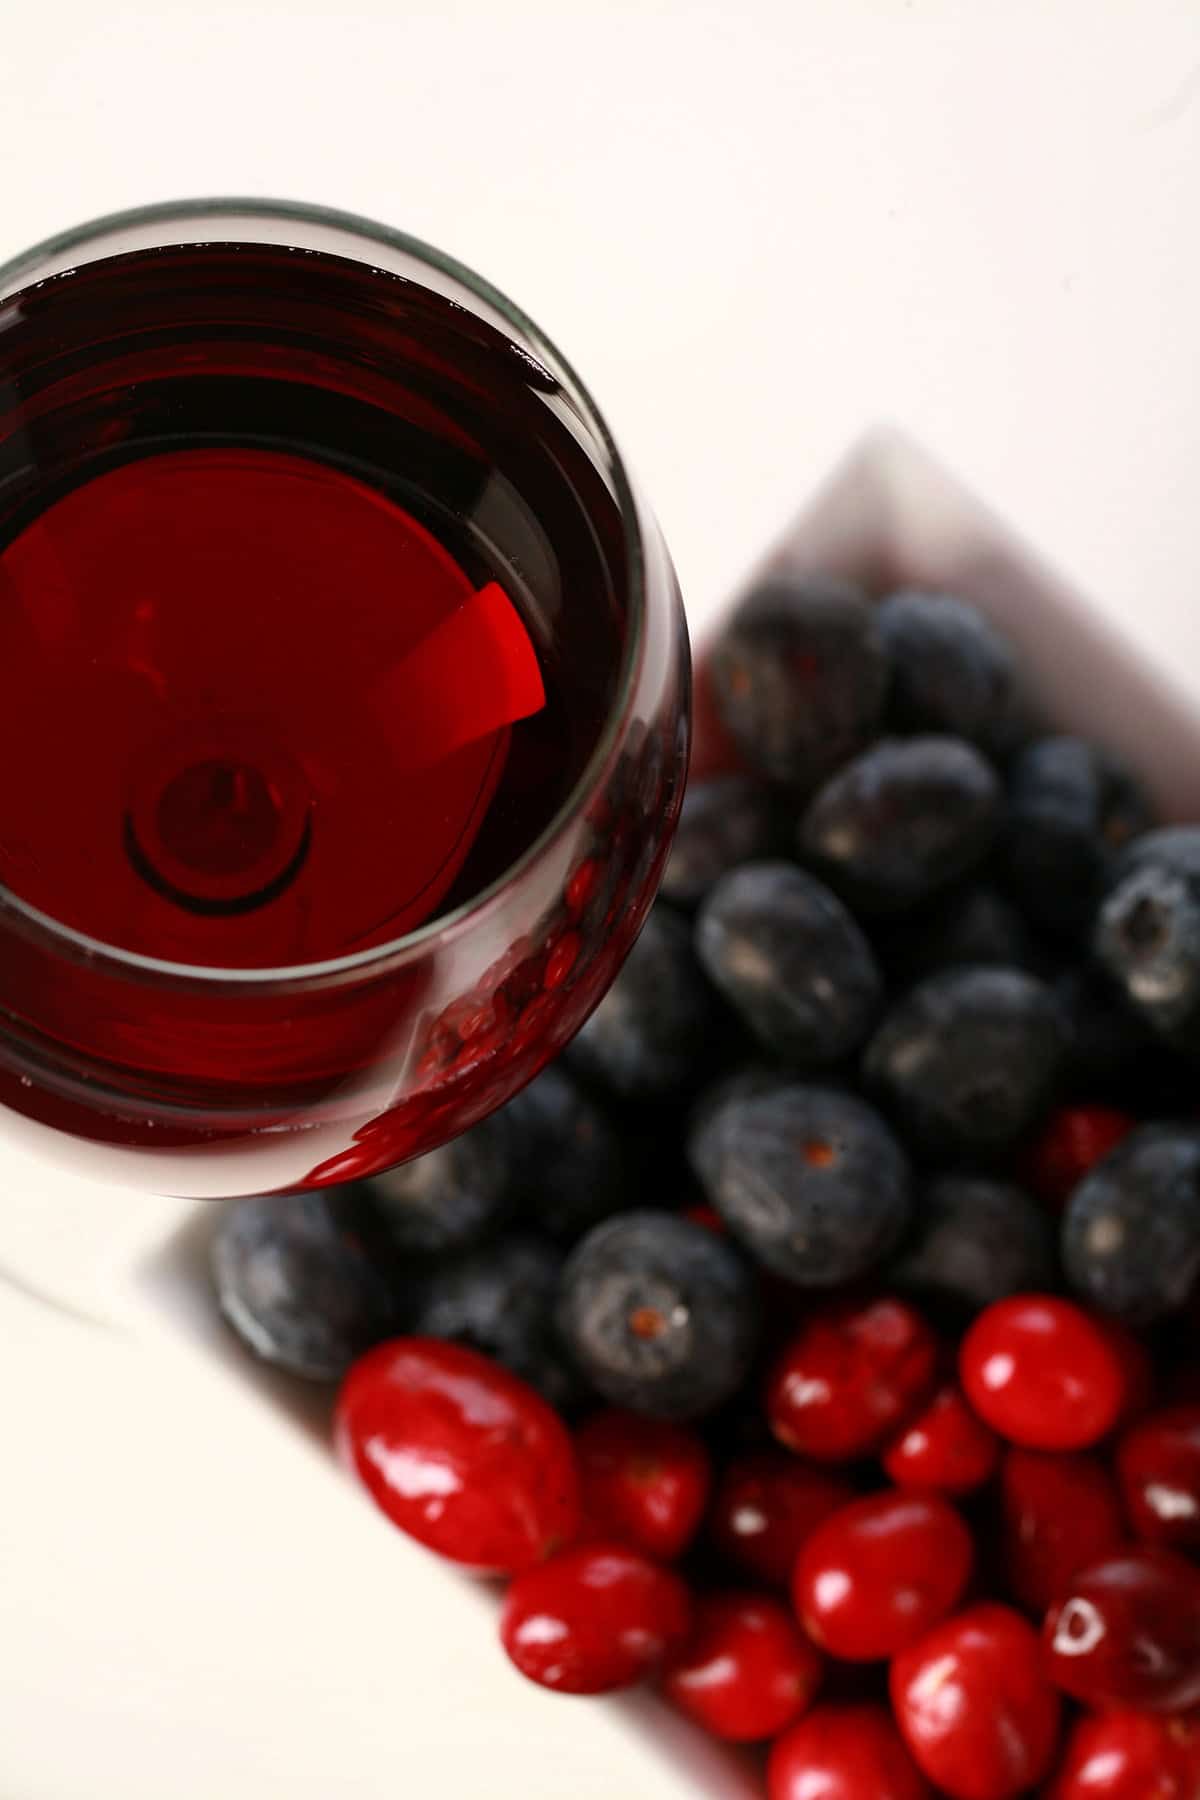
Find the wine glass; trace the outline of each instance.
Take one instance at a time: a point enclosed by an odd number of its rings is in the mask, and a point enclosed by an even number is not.
[[[689,663],[679,594],[663,543],[590,396],[538,327],[490,285],[438,251],[361,218],[295,204],[219,200],[152,207],[99,220],[44,244],[0,269],[0,993],[0,1104],[8,1137],[107,1179],[195,1198],[317,1186],[367,1175],[438,1145],[507,1100],[568,1042],[611,981],[653,898],[678,808],[687,758]]]

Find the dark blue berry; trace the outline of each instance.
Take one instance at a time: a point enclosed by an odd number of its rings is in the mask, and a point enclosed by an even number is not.
[[[1152,1092],[1146,1083],[1162,1080],[1165,1053],[1144,1019],[1139,1016],[1104,971],[1087,962],[1062,973],[1053,983],[1064,1024],[1066,1051],[1063,1084],[1081,1094],[1121,1098],[1124,1091]]]
[[[853,1280],[875,1267],[893,1251],[908,1224],[911,1186],[908,1161],[886,1125],[868,1104],[841,1090],[760,1079],[728,1083],[699,1103],[689,1138],[689,1157],[708,1198],[735,1235],[764,1267],[792,1282],[807,1287],[827,1287]]]
[[[1007,757],[1029,733],[1029,705],[1012,644],[973,606],[949,595],[902,589],[885,599],[879,607],[879,628],[892,670],[888,720],[901,733],[946,733],[973,741],[991,755]]]
[[[1001,789],[995,772],[975,748],[958,738],[932,737],[882,740],[834,775],[814,797],[799,824],[800,853],[859,911],[886,913],[914,906],[972,869],[987,854],[1000,823]]]
[[[902,1256],[889,1272],[888,1284],[927,1303],[932,1303],[961,1319],[1012,1293],[1050,1291],[1058,1284],[1055,1230],[1046,1212],[1021,1187],[975,1175],[948,1174],[927,1184],[918,1194],[912,1235]]]
[[[671,903],[691,909],[698,905],[722,876],[741,863],[769,856],[775,846],[776,832],[771,796],[760,783],[730,775],[688,784],[677,829],[662,880],[660,894]]]
[[[1042,928],[1068,936],[1088,930],[1105,880],[1119,850],[1151,824],[1150,803],[1130,771],[1121,761],[1094,744],[1072,736],[1045,737],[1027,747],[1012,765],[1008,797],[1009,817],[1001,853],[1006,882],[1028,917]]]
[[[574,1081],[560,1064],[551,1065],[506,1108],[515,1132],[514,1168],[518,1210],[531,1223],[559,1241],[572,1242],[603,1219],[631,1203],[632,1174],[621,1136],[603,1108]]]
[[[1164,1039],[1191,1052],[1200,1049],[1200,827],[1175,827],[1152,832],[1136,841],[1120,860],[1097,917],[1093,939],[1095,953],[1139,1015]]]
[[[715,998],[694,955],[689,922],[662,905],[655,907],[615,981],[568,1051],[572,1066],[620,1098],[652,1101],[681,1093],[701,1078],[710,1064],[719,1017]]]
[[[1063,1060],[1063,1026],[1053,994],[1044,983],[1022,971],[985,967],[952,969],[925,979],[895,1004],[868,1047],[864,1067],[867,1080],[917,1148],[941,1158],[995,1153],[1006,1149],[1030,1129],[1053,1096]]]
[[[440,1255],[463,1249],[478,1241],[507,1217],[514,1204],[514,1134],[508,1114],[503,1110],[431,1152],[362,1182],[361,1188],[394,1250],[406,1255]]]
[[[771,780],[809,790],[864,746],[879,725],[888,681],[888,668],[873,606],[857,587],[827,577],[765,580],[743,600],[713,646],[708,665],[714,696],[722,717],[747,763]]]
[[[845,1057],[863,1041],[873,1024],[882,1000],[882,980],[869,944],[850,913],[826,886],[790,863],[747,863],[723,877],[709,894],[697,918],[695,940],[698,957],[707,974],[761,1042],[782,1059],[801,1067],[828,1065]]]
[[[337,1381],[357,1356],[399,1328],[397,1292],[371,1251],[355,1195],[342,1189],[324,1192],[260,1196],[229,1202],[219,1211],[210,1248],[211,1269],[218,1303],[229,1324],[257,1356],[291,1373],[314,1380]]]
[[[1200,1278],[1200,1128],[1150,1124],[1132,1133],[1086,1176],[1071,1195],[1062,1225],[1062,1256],[1069,1283],[1084,1300],[1132,1325],[1144,1325],[1183,1306]]]
[[[874,935],[875,948],[888,974],[898,983],[906,985],[952,966],[985,965],[1025,968],[1036,973],[1044,960],[1017,908],[999,890],[982,883],[974,883],[937,896],[924,906],[892,919],[880,921]]]
[[[669,1213],[641,1210],[621,1215],[596,1227],[573,1251],[561,1275],[558,1324],[576,1365],[596,1390],[612,1402],[652,1416],[683,1420],[711,1412],[734,1393],[747,1373],[757,1344],[758,1287],[736,1249],[702,1226]]]
[[[409,1333],[451,1340],[485,1354],[522,1377],[561,1410],[583,1399],[582,1384],[568,1357],[552,1318],[564,1254],[546,1241],[530,1234],[514,1233],[421,1270],[414,1286],[405,1328]]]

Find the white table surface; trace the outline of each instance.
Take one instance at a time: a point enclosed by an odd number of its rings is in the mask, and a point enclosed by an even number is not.
[[[1200,696],[1200,398],[1196,351],[1200,298],[1200,15],[1193,0],[952,0],[350,0],[340,9],[312,0],[9,0],[0,37],[0,256],[87,215],[147,200],[221,191],[308,198],[379,216],[443,245],[506,286],[567,350],[596,393],[657,505],[698,622],[858,434],[881,418],[901,424],[1007,515],[1144,648]],[[387,1533],[336,1474],[315,1442],[238,1380],[148,1324],[121,1284],[129,1258],[180,1210],[95,1192],[84,1214],[64,1181],[6,1154],[0,1172],[0,1258],[110,1321],[71,1323],[11,1289],[0,1289],[6,1455],[0,1497],[0,1792],[4,1800],[320,1800],[445,1795],[451,1800],[670,1800],[671,1783],[637,1712],[562,1702],[518,1683],[495,1653],[479,1598]],[[704,1792],[709,1771],[680,1776],[678,1794]]]

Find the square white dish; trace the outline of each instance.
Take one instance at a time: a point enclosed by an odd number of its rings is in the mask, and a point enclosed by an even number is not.
[[[13,1161],[0,1229],[0,1266],[28,1289],[0,1294],[6,1334],[30,1370],[14,1399],[19,1457],[0,1526],[0,1562],[10,1629],[0,1656],[0,1787],[27,1800],[77,1800],[119,1791],[125,1800],[296,1797],[423,1795],[670,1800],[700,1793],[745,1800],[761,1792],[750,1760],[711,1747],[648,1695],[606,1704],[565,1701],[530,1688],[510,1671],[494,1641],[491,1593],[449,1571],[390,1529],[334,1466],[327,1444],[328,1395],[311,1395],[253,1363],[221,1324],[208,1290],[204,1255],[212,1208],[81,1187]],[[1049,717],[1114,744],[1143,770],[1165,815],[1200,817],[1200,709],[1167,675],[1137,658],[1031,550],[906,439],[889,431],[858,445],[767,558],[769,564],[846,573],[877,589],[908,583],[955,590],[976,601],[1013,635],[1027,658]],[[692,621],[701,645],[709,620]]]

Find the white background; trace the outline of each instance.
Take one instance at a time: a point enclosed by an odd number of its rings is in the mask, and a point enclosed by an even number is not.
[[[1138,641],[1200,693],[1200,395],[1195,364],[1200,295],[1200,10],[1184,0],[449,0],[328,3],[0,0],[0,256],[100,210],[182,195],[231,192],[305,198],[371,214],[432,240],[483,270],[532,312],[584,373],[658,508],[695,618],[702,618],[863,427],[882,418],[904,425],[1011,519]],[[615,1708],[571,1706],[524,1689],[500,1666],[475,1597],[405,1550],[342,1487],[316,1444],[222,1372],[158,1342],[132,1317],[116,1331],[68,1323],[10,1292],[0,1295],[0,1383],[6,1428],[0,1527],[0,1800],[331,1800],[332,1795],[666,1800],[668,1780],[635,1719]],[[97,1193],[85,1228],[67,1190],[13,1161],[0,1170],[0,1260],[8,1210],[24,1220],[9,1258],[105,1308],[95,1245],[117,1252],[129,1209]],[[703,1791],[712,1774],[695,1770],[679,1793]]]

